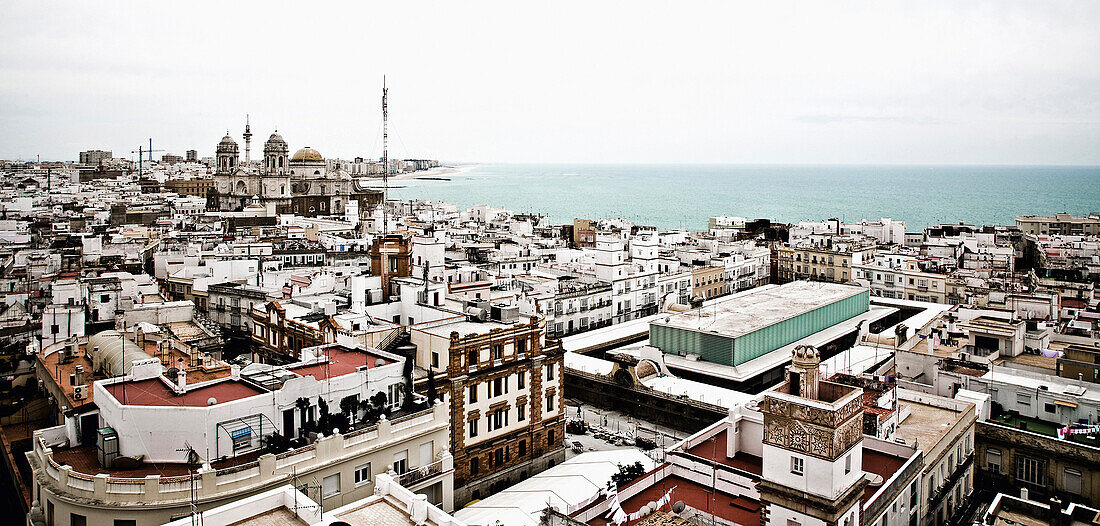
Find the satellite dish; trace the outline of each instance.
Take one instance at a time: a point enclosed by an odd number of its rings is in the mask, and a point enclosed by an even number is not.
[[[682,513],[686,508],[686,504],[681,500],[677,500],[672,506],[672,511],[677,514]]]
[[[209,397],[207,401],[208,406],[212,406],[217,404],[217,402],[216,398],[212,397]]]

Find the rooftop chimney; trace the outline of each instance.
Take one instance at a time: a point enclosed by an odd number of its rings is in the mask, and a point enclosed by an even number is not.
[[[187,384],[186,379],[187,374],[185,369],[181,368],[178,373],[176,378],[177,382],[177,388],[180,392],[184,392]]]

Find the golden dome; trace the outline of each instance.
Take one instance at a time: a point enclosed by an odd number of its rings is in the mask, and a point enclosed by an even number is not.
[[[291,157],[291,161],[324,161],[323,156],[317,151],[307,146],[299,150]]]

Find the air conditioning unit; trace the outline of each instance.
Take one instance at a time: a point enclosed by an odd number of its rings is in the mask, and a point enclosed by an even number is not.
[[[88,384],[83,384],[74,387],[73,398],[75,400],[82,400],[87,399],[88,395]]]

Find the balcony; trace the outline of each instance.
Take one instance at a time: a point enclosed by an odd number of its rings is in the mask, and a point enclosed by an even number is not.
[[[416,490],[435,482],[442,475],[453,470],[453,461],[449,455],[447,457],[429,464],[415,468],[399,475],[396,478],[400,485],[412,491]]]

